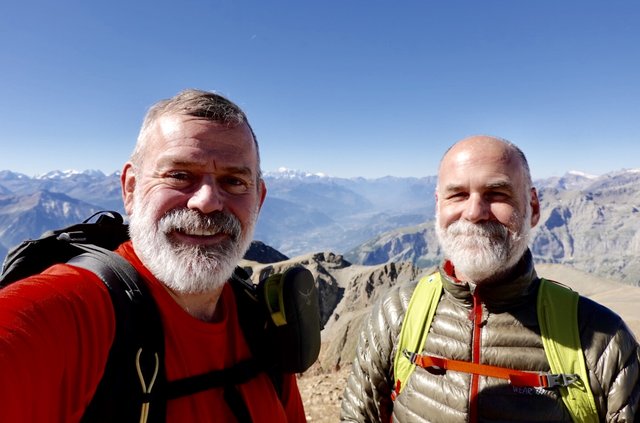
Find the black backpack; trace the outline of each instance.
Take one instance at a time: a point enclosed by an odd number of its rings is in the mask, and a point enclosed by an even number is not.
[[[223,387],[225,399],[240,422],[250,422],[251,418],[236,386],[246,382],[263,372],[268,373],[276,389],[280,394],[283,373],[301,373],[308,369],[318,357],[320,345],[320,326],[317,290],[311,272],[301,267],[293,267],[280,274],[273,274],[255,286],[244,270],[237,267],[230,281],[238,304],[238,316],[253,357],[230,368],[171,382],[167,382],[164,366],[164,339],[160,317],[155,303],[145,284],[128,261],[112,251],[129,238],[128,228],[120,214],[112,211],[98,213],[82,223],[45,233],[39,239],[26,241],[11,250],[5,260],[0,278],[0,288],[28,276],[41,272],[51,265],[64,262],[87,269],[97,274],[109,289],[116,318],[116,335],[110,350],[104,374],[94,396],[83,417],[83,422],[165,422],[167,400],[218,387]]]

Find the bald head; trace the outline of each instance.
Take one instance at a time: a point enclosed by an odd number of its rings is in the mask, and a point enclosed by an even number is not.
[[[446,257],[455,265],[457,278],[481,283],[496,279],[515,266],[526,251],[530,229],[537,224],[540,215],[537,194],[532,185],[527,161],[521,150],[510,142],[500,138],[485,136],[474,136],[459,141],[446,152],[440,164],[436,194],[436,231]]]
[[[515,167],[521,169],[525,191],[532,187],[532,182],[529,165],[525,155],[522,150],[510,141],[501,138],[483,135],[477,135],[465,138],[452,145],[445,153],[440,163],[438,175],[439,179],[443,169],[466,161],[471,162],[485,160],[490,157],[494,160],[510,164]]]

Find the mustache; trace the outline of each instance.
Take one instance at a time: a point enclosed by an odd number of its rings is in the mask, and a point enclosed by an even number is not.
[[[489,222],[473,223],[462,220],[458,220],[447,227],[447,232],[453,236],[478,236],[480,237],[504,239],[509,236],[509,231],[507,227],[497,222]]]
[[[204,214],[196,210],[184,209],[175,209],[166,213],[160,220],[158,224],[158,229],[165,233],[176,231],[191,233],[220,233],[228,235],[235,241],[241,236],[242,228],[239,220],[232,214],[220,211],[216,211],[209,214]]]

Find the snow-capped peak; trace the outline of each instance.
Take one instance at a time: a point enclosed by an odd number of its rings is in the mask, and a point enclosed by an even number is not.
[[[575,170],[572,170],[567,172],[567,174],[574,176],[583,177],[589,179],[596,179],[600,176],[596,175],[588,174],[584,172]]]
[[[279,167],[276,171],[270,172],[266,172],[265,176],[276,178],[289,179],[316,178],[324,178],[328,176],[323,173],[312,173],[288,168],[284,167]]]
[[[66,179],[71,178],[78,175],[84,175],[92,177],[103,177],[105,176],[103,172],[99,170],[92,170],[78,171],[73,169],[69,169],[64,171],[58,170],[51,171],[44,174],[35,176],[34,180],[35,179],[47,180],[48,179]]]

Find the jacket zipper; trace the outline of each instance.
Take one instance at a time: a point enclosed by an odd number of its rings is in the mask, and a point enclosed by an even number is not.
[[[473,308],[469,316],[473,323],[472,348],[472,363],[480,364],[481,346],[482,317],[483,313],[481,299],[474,293],[473,298]],[[470,392],[469,415],[469,421],[472,423],[476,423],[478,420],[477,400],[479,379],[479,375],[475,374],[472,374]]]

